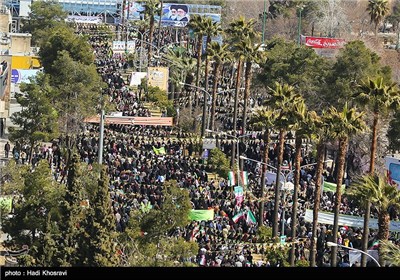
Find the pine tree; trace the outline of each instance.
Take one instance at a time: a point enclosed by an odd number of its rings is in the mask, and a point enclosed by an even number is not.
[[[109,179],[106,172],[106,168],[103,166],[98,184],[98,190],[90,206],[91,207],[85,220],[83,227],[85,228],[85,232],[83,240],[84,242],[80,245],[84,265],[101,267],[108,266],[113,266],[117,265],[117,259],[114,247],[114,240],[116,236],[115,225],[115,218],[113,214],[110,202],[109,185]]]
[[[54,246],[59,239],[53,235],[58,231],[56,227],[51,229],[49,223],[56,225],[56,221],[61,220],[59,205],[65,194],[64,186],[56,184],[51,177],[51,171],[46,160],[41,160],[34,170],[29,170],[24,168],[20,171],[16,170],[14,174],[18,174],[22,177],[12,183],[16,188],[21,196],[15,196],[13,218],[2,220],[2,230],[12,237],[10,245],[15,248],[20,248],[24,245],[28,245],[30,249],[27,257],[22,258],[20,264],[27,266],[33,265],[54,266],[59,266],[55,259],[57,258],[53,250],[56,251],[58,246]]]
[[[45,267],[54,267],[62,265],[58,256],[60,255],[58,243],[60,239],[60,233],[57,224],[53,221],[51,219],[50,215],[48,215],[46,223],[45,230],[42,241],[42,245],[38,249],[37,265]]]
[[[82,225],[81,227],[81,222],[85,217],[85,213],[83,207],[81,207],[82,195],[82,191],[83,189],[80,178],[82,175],[79,168],[79,158],[77,154],[73,154],[72,158],[69,164],[67,182],[67,189],[65,197],[61,207],[64,222],[59,225],[61,233],[60,247],[63,249],[60,252],[60,266],[65,266],[82,265],[79,256],[79,249],[78,239],[84,234]]]

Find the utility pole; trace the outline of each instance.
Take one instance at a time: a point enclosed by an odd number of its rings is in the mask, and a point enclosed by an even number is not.
[[[105,117],[104,104],[102,99],[102,106],[100,118],[100,131],[99,144],[98,159],[98,163],[101,164],[102,164],[103,160],[103,152],[104,134],[104,125]]]
[[[129,23],[129,19],[130,5],[130,1],[128,0],[124,0],[127,1],[127,8],[126,6],[127,11],[127,15],[125,19],[124,25],[125,35],[125,53],[127,56],[128,52],[128,39],[129,29],[128,31]],[[124,14],[125,16],[125,13]]]
[[[122,36],[121,29],[123,29],[125,25],[125,14],[126,0],[123,0],[121,10],[121,14],[120,19],[121,19],[120,23],[118,30],[118,40],[119,40],[123,39],[121,38]]]
[[[304,7],[302,4],[300,7],[299,5],[299,14],[298,29],[298,45],[302,44],[301,43],[301,29],[302,11]]]
[[[265,31],[266,25],[266,0],[264,0],[263,18],[262,29],[262,43],[264,46],[265,42],[265,33],[266,29]]]

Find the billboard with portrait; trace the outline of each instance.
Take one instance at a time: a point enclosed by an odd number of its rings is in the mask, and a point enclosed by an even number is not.
[[[188,4],[170,3],[164,3],[163,8],[161,13],[161,26],[166,27],[170,26],[177,27],[184,27],[189,23],[191,15],[197,14],[203,16],[211,17],[214,22],[221,22],[221,6],[209,5]],[[155,16],[155,20],[158,22],[160,18],[159,16]]]
[[[167,3],[163,5],[161,20],[161,24],[162,26],[166,26],[185,27],[190,20],[190,9],[189,5],[185,4]]]

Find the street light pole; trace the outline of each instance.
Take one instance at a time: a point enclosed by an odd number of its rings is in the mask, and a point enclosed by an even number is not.
[[[128,52],[128,36],[129,32],[128,29],[129,23],[128,25],[130,13],[130,1],[128,0],[126,0],[127,4],[126,8],[124,5],[123,9],[124,14],[125,14],[125,10],[124,9],[127,9],[127,13],[124,24],[125,34],[125,53],[127,56]]]
[[[380,263],[371,255],[368,253],[358,249],[346,246],[332,242],[329,242],[328,240],[327,245],[329,247],[340,247],[355,251],[370,257],[377,265],[379,267],[381,267]]]
[[[102,106],[100,118],[100,129],[99,144],[98,159],[98,163],[101,164],[103,163],[103,149],[104,135],[104,131],[105,113],[103,103],[102,101]]]
[[[160,56],[161,50],[172,45],[176,44],[176,42],[167,44],[160,47],[158,47],[155,45],[140,39],[136,39],[141,43],[141,48],[140,52],[142,53],[143,45],[144,44],[146,44],[150,46],[155,49],[157,54],[155,55],[153,55],[153,57],[160,58]],[[150,61],[148,61],[148,66],[150,63]],[[140,54],[141,57],[143,55],[141,54]],[[141,63],[141,60],[140,61]],[[141,66],[140,67],[141,69]]]
[[[264,46],[265,42],[265,36],[266,20],[266,0],[264,0],[263,18],[262,29],[262,43]]]
[[[302,4],[300,7],[299,5],[299,14],[298,29],[298,45],[300,45],[301,41],[301,23],[302,11],[304,7]]]

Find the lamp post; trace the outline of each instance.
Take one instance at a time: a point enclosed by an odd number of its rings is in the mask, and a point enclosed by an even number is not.
[[[207,102],[206,93],[210,99],[211,101],[211,97],[210,93],[203,88],[193,85],[181,82],[179,84],[195,88],[202,91],[204,94],[204,101],[203,108],[202,121],[201,136],[203,137],[205,136],[206,126],[206,122],[205,124],[206,118],[207,118],[207,127],[209,126],[210,118],[210,116],[207,117]],[[189,100],[191,106],[191,95],[188,96],[190,97]]]
[[[103,150],[104,132],[104,128],[105,114],[104,109],[101,110],[100,123],[100,131],[99,144],[98,159],[98,163],[101,164],[102,164],[103,160]]]
[[[283,182],[282,190],[286,188],[286,184],[288,181],[289,176],[295,172],[296,170],[297,169],[293,168],[289,170],[284,170],[287,171],[286,175],[282,172],[280,172],[284,179],[284,184]],[[284,205],[286,197],[284,192],[283,197],[282,206],[281,231],[281,235],[283,235],[284,231],[284,221],[285,209]],[[277,170],[277,168],[273,166],[260,161],[248,158],[244,156],[240,156],[241,159],[244,159],[250,161],[256,162],[267,166],[275,170]],[[317,164],[317,162],[313,163],[300,166],[300,170],[301,169],[312,166]],[[262,191],[261,194],[261,203],[263,203],[262,198],[263,200],[263,192],[265,184],[265,182],[261,182]],[[263,215],[262,211],[260,214],[260,219],[262,219]],[[330,162],[333,160],[327,160],[323,162]],[[259,208],[263,210],[263,206]]]
[[[150,43],[143,40],[139,40],[139,39],[137,40],[141,43],[140,58],[140,63],[142,62],[142,54],[143,44],[147,44],[148,45],[155,49],[157,54],[152,56],[158,59],[160,58],[160,56],[161,50],[172,45],[176,44],[176,42],[171,43],[161,46],[160,48],[153,44],[150,44]],[[141,72],[141,67],[142,69],[141,64],[140,65],[140,70]],[[150,61],[148,61],[148,66],[150,63]]]
[[[266,20],[266,0],[264,0],[263,18],[262,27],[262,43],[264,46],[265,42],[265,36]]]
[[[370,257],[377,265],[379,267],[381,267],[380,263],[371,255],[368,253],[358,249],[346,246],[332,242],[329,242],[328,240],[327,245],[329,247],[340,247],[351,250],[355,251]]]
[[[142,68],[143,54],[143,44],[141,44],[140,49],[139,57],[140,55],[139,62],[139,71],[142,72]],[[143,33],[137,30],[135,31],[141,34],[141,38],[140,41],[143,42],[144,42],[144,35],[150,30],[147,30],[144,32]]]
[[[236,134],[237,128],[237,123],[238,105],[238,94],[240,90],[244,90],[246,88],[242,87],[237,87],[239,88],[234,88],[226,90],[227,91],[235,91],[234,107],[233,126],[233,130]],[[233,146],[231,156],[231,166],[234,166],[234,161],[236,152],[235,150],[235,146]]]
[[[298,5],[299,13],[298,28],[298,45],[300,45],[301,41],[301,24],[302,10],[304,9],[304,5],[300,5],[299,7]]]

